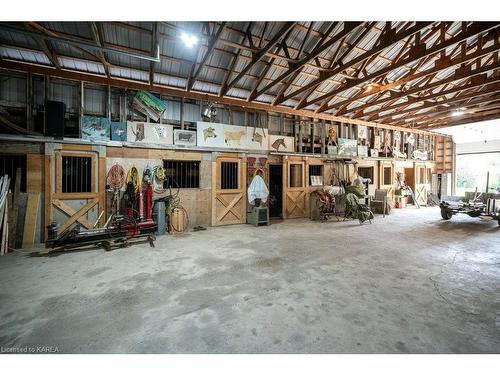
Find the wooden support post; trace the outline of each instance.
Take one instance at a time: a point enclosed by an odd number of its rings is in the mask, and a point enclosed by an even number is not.
[[[106,106],[107,112],[107,117],[111,122],[111,86],[109,85],[107,85],[107,102]]]
[[[321,146],[322,144],[321,152],[322,154],[326,154],[327,153],[326,146],[326,122],[327,121],[323,120],[321,122]]]
[[[311,147],[311,151],[313,155],[315,152],[315,124],[313,120],[314,119],[310,119],[310,131]]]
[[[184,117],[184,97],[181,97],[180,108],[180,121],[181,129],[185,130]],[[201,106],[200,107],[201,109]]]
[[[99,200],[98,205],[99,207],[99,211],[102,211],[106,212],[106,157],[99,157],[98,166],[98,194]],[[98,221],[99,225],[103,225],[106,219],[106,214],[102,217]]]
[[[28,131],[33,131],[33,97],[32,73],[27,73],[26,80],[26,117],[27,125],[26,127]]]
[[[82,80],[80,83],[79,98],[80,102],[79,113],[79,135],[80,139],[82,135],[81,133],[82,125],[82,120],[84,112],[84,83]]]
[[[48,236],[47,226],[53,221],[52,200],[52,187],[54,179],[53,166],[54,155],[45,154],[44,172],[45,176],[44,197],[44,218],[43,222],[44,226],[44,239],[47,240]]]

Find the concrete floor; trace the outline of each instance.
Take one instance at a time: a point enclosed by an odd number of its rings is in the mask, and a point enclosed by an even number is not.
[[[455,217],[449,222],[441,221],[438,208],[396,210],[384,219],[378,216],[373,224],[360,225],[354,221],[320,223],[299,219],[259,228],[245,225],[211,228],[206,231],[158,238],[155,248],[139,245],[110,252],[99,250],[69,253],[54,257],[35,258],[16,253],[0,258],[0,343],[1,347],[57,346],[60,352],[81,353],[452,353],[500,353],[500,228],[496,222],[485,222],[465,216]]]

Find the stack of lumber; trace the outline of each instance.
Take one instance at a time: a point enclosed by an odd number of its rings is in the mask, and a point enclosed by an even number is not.
[[[8,218],[8,199],[7,199],[9,188],[10,180],[9,176],[5,175],[0,178],[0,255],[5,255],[8,251],[8,232],[9,230],[7,216]]]

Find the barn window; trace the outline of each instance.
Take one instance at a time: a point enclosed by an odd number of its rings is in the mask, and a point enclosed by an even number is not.
[[[164,160],[164,166],[166,173],[166,179],[164,183],[165,188],[169,187],[176,188],[199,188],[200,182],[200,177],[199,173],[200,169],[200,161],[178,161]]]
[[[392,185],[392,167],[383,167],[383,185]]]
[[[294,187],[303,187],[303,182],[302,177],[303,173],[302,171],[303,165],[301,164],[290,164],[289,169],[289,187],[293,188]]]
[[[374,171],[374,167],[358,167],[358,175],[363,178],[366,179],[370,179],[372,184],[374,182],[373,175]]]
[[[318,186],[323,184],[323,166],[321,165],[309,165],[309,181],[311,186]]]
[[[221,162],[220,185],[221,189],[238,189],[238,162]]]
[[[10,190],[14,193],[16,178],[16,172],[19,167],[21,169],[21,173],[20,192],[26,192],[26,167],[27,164],[26,159],[26,155],[0,155],[0,176],[8,175],[10,178]]]
[[[85,156],[62,156],[62,172],[61,170],[62,185],[61,183],[63,193],[83,193],[92,192],[92,158]]]

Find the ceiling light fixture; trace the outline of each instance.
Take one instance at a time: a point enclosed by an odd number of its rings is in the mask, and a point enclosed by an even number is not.
[[[456,110],[450,114],[455,117],[460,116],[461,116],[465,113],[461,110]]]
[[[188,48],[191,48],[198,43],[198,38],[194,35],[183,32],[181,35],[181,39]]]

